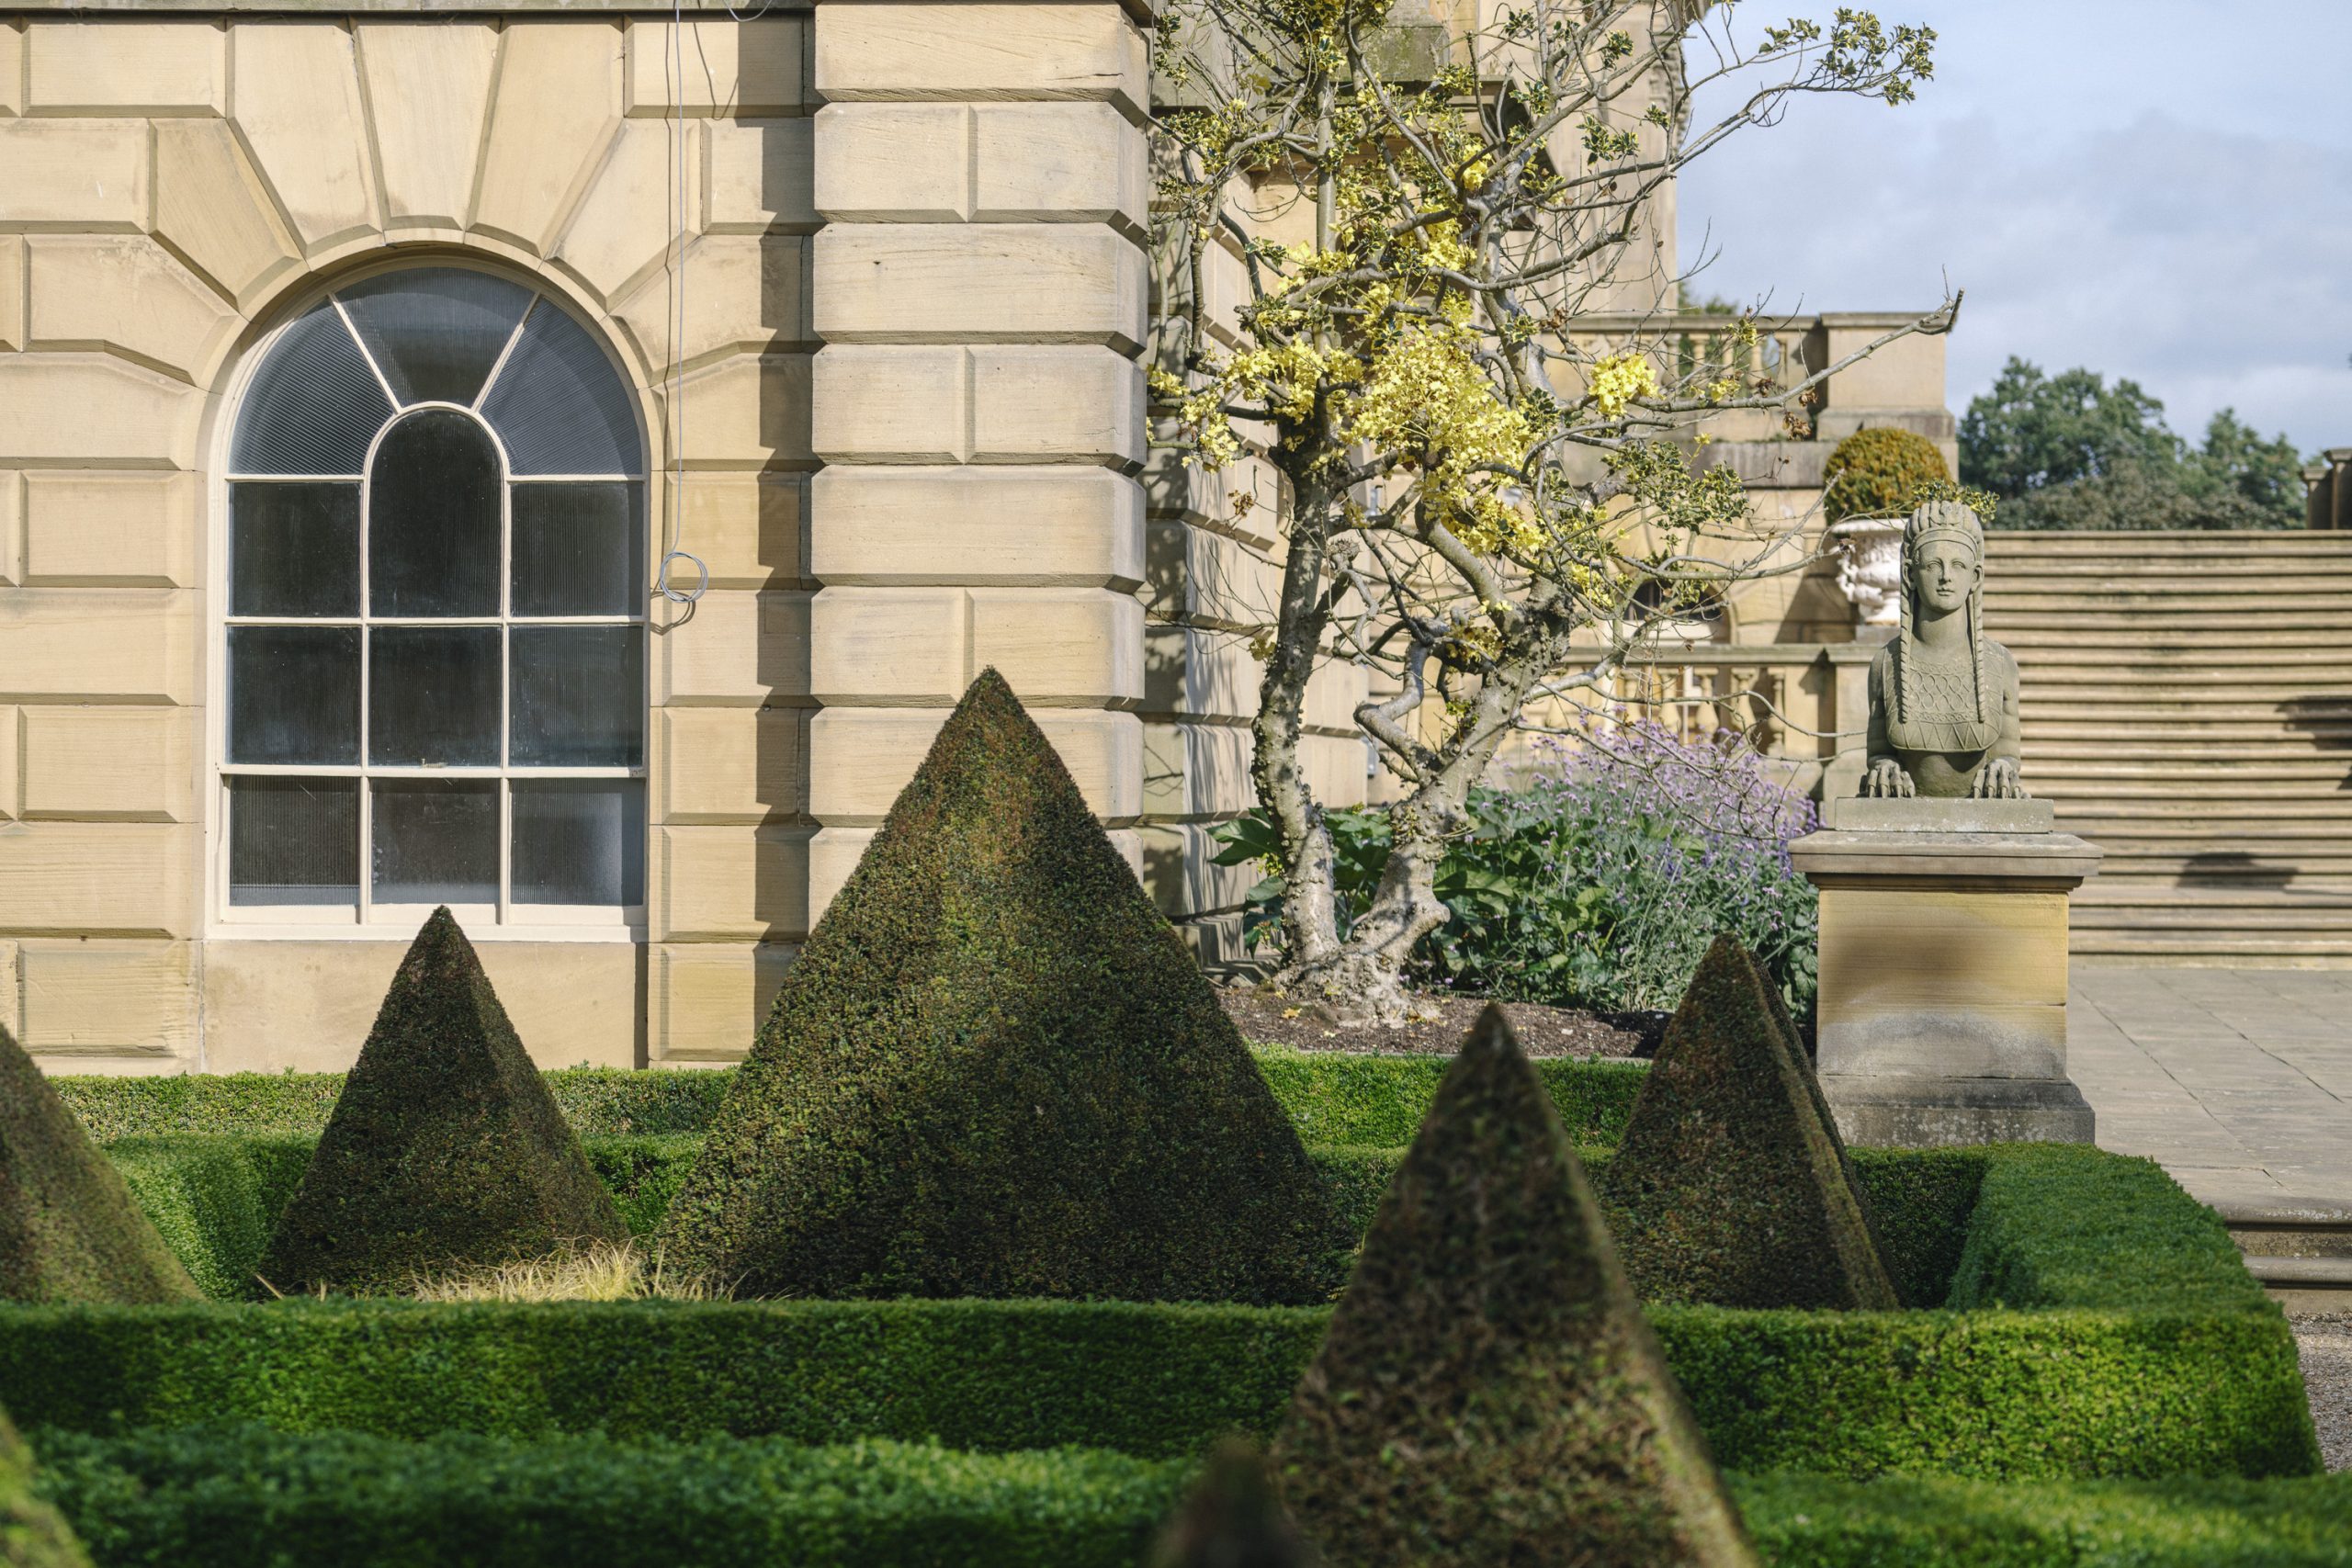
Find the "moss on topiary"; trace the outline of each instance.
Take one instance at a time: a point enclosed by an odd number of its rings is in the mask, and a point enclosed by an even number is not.
[[[1187,1496],[1159,1539],[1148,1562],[1150,1568],[1314,1568],[1318,1561],[1283,1506],[1261,1452],[1245,1438],[1228,1438],[1213,1448]]]
[[[1603,1201],[1634,1288],[1645,1302],[1747,1307],[1892,1309],[1899,1304],[1846,1153],[1818,1084],[1770,982],[1736,939],[1719,935],[1702,960],[1664,1036],[1605,1179]]]
[[[571,1242],[625,1239],[628,1231],[514,1032],[470,944],[445,907],[430,916],[398,967],[375,1023],[292,1199],[279,1218],[258,1272],[277,1291],[405,1289],[417,1276],[453,1265],[491,1264],[546,1254]]]
[[[0,1412],[0,1568],[90,1568],[89,1559],[64,1520],[51,1505],[35,1495],[32,1485],[33,1458],[4,1412]]]
[[[1936,443],[1914,431],[1894,427],[1866,427],[1846,437],[1832,450],[1824,466],[1825,510],[1831,523],[1849,517],[1894,517],[1905,515],[1919,502],[1921,489],[1934,481],[1950,481],[1950,471]]]
[[[34,1063],[5,1028],[0,1028],[0,1300],[30,1303],[145,1303],[198,1299],[199,1289],[139,1207],[121,1176],[96,1145]]]
[[[1557,1116],[1498,1009],[1490,1008],[1468,1037],[1385,1198],[1320,1350],[1299,1385],[1275,1448],[1279,1485],[1295,1518],[1329,1562],[1363,1568],[1392,1564],[1754,1564],[1737,1515],[1627,1283],[1590,1187]]]
[[[1300,1139],[1194,962],[1108,840],[1056,751],[992,670],[974,682],[791,969],[664,1227],[672,1259],[736,1282],[739,1294],[1064,1296],[1296,1302],[1315,1299],[1324,1254],[1348,1246]]]

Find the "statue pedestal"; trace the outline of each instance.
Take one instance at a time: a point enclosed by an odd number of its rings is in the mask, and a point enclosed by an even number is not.
[[[1848,1143],[1927,1147],[2010,1141],[2090,1142],[2094,1112],[2065,1074],[2069,894],[2097,870],[2102,852],[2075,836],[2052,831],[2047,801],[1879,800],[1853,798],[1830,801],[1829,828],[1791,843],[1792,862],[1820,891],[1817,1066],[1823,1089]]]

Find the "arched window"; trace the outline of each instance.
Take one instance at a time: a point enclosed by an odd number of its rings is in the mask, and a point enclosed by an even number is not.
[[[225,807],[225,917],[232,920],[345,921],[412,929],[426,907],[447,902],[476,924],[620,924],[637,919],[643,902],[646,465],[626,387],[588,332],[545,295],[487,273],[432,266],[380,274],[335,292],[289,321],[264,348],[232,428],[228,479],[221,784]]]

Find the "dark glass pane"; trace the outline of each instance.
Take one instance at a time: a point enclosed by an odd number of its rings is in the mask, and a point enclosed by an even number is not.
[[[356,627],[232,627],[228,634],[229,761],[243,763],[349,765],[359,761],[359,634]]]
[[[343,290],[340,297],[356,330],[401,402],[444,401],[472,404],[533,298],[530,290],[485,274],[454,269],[413,269],[379,276]]]
[[[644,786],[640,780],[563,780],[517,781],[512,791],[512,897],[516,904],[637,906],[643,902]]]
[[[497,785],[492,781],[379,780],[372,782],[372,896],[377,902],[428,904],[492,904],[497,899],[499,852]]]
[[[500,686],[499,632],[496,627],[375,627],[370,630],[368,755],[372,765],[497,765]]]
[[[643,688],[641,628],[634,626],[515,627],[511,634],[511,762],[519,766],[637,766],[642,757],[645,697]]]
[[[642,601],[641,484],[517,484],[512,491],[511,605],[517,615],[623,615],[639,613]]]
[[[232,524],[230,547],[230,614],[240,615],[296,616],[346,616],[359,614],[359,530],[360,488],[357,483],[267,482],[233,484],[230,487]]]
[[[334,475],[358,475],[371,443],[392,409],[339,313],[324,301],[297,320],[272,346],[257,371],[239,413],[231,458],[232,472]]]
[[[373,615],[406,616],[474,616],[498,614],[502,477],[497,453],[488,434],[472,416],[453,411],[429,410],[406,416],[384,436],[371,470],[369,506],[369,600]]]
[[[504,442],[516,474],[633,475],[641,472],[639,440],[628,392],[618,374],[587,331],[543,299],[529,315],[520,339],[482,404],[483,412]]]
[[[230,902],[233,905],[356,905],[358,897],[359,834],[358,781],[355,779],[313,779],[240,776],[230,778]]]

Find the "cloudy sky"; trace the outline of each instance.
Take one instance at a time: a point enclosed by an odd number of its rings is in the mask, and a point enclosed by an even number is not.
[[[2352,444],[2352,0],[1875,0],[1882,19],[1924,22],[1938,32],[1936,78],[1906,107],[1825,99],[1797,102],[1779,127],[1742,131],[1682,178],[1680,235],[1686,268],[1708,247],[1719,254],[1693,288],[1745,300],[1769,290],[1775,310],[1896,310],[1932,304],[1946,276],[1968,294],[1950,350],[1949,403],[1960,413],[2013,354],[2052,371],[2078,365],[2136,379],[2163,403],[2174,429],[2197,436],[2214,410],[2231,405],[2266,434],[2285,431],[2304,452]],[[1790,14],[1826,14],[1805,0],[1749,0],[1734,14],[1743,38]],[[1696,105],[1699,124],[1728,105],[1721,93]]]

